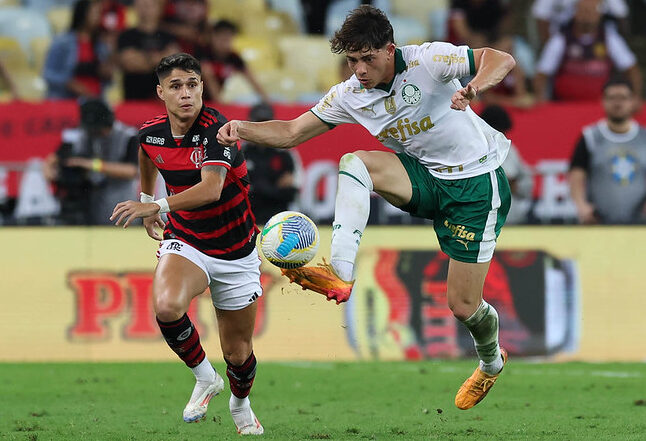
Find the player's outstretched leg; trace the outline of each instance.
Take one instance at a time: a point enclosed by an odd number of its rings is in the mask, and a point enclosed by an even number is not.
[[[256,368],[256,359],[253,352],[242,365],[238,366],[233,365],[225,358],[227,365],[227,373],[230,383],[231,395],[229,403],[230,412],[239,434],[244,435],[260,435],[264,433],[264,429],[251,408],[250,401],[248,397],[255,378]]]
[[[496,381],[508,358],[506,351],[499,346],[498,337],[498,315],[495,309],[483,300],[473,315],[465,320],[463,322],[470,332],[474,340],[476,351],[481,361],[479,365],[471,376],[461,386],[455,398],[455,403],[457,407],[464,410],[469,409],[483,400]]]
[[[326,296],[328,300],[335,300],[337,304],[347,301],[350,297],[355,277],[354,270],[355,261],[362,234],[366,227],[370,209],[370,193],[373,189],[373,183],[365,164],[358,156],[352,153],[347,153],[341,159],[339,165],[338,187],[336,197],[331,250],[331,264],[324,262],[315,267],[306,267],[287,270],[283,270],[283,274],[289,277],[290,281]]]
[[[222,378],[210,364],[201,345],[198,333],[188,316],[184,314],[179,320],[168,322],[157,320],[163,336],[170,347],[186,364],[193,372],[196,378],[196,383],[190,398],[183,412],[183,418],[185,422],[198,422],[206,416],[208,404],[212,397],[220,393],[224,387],[224,382]]]

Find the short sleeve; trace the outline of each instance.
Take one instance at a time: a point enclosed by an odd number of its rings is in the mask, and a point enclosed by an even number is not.
[[[548,40],[541,54],[537,64],[537,72],[550,76],[555,74],[561,64],[565,50],[566,42],[565,37],[560,32],[551,36]]]
[[[134,164],[136,165],[138,162],[138,158],[139,140],[137,136],[132,136],[128,141],[128,143],[125,154],[125,157],[123,158],[124,162]]]
[[[237,142],[234,146],[225,146],[218,143],[216,137],[220,124],[214,124],[205,129],[202,142],[204,149],[204,158],[201,166],[222,166],[230,170],[240,149]]]
[[[355,123],[355,121],[343,107],[342,104],[342,84],[337,84],[331,88],[329,92],[319,101],[319,103],[310,109],[311,112],[331,128],[333,128],[337,125],[348,123]]]
[[[590,155],[586,144],[585,137],[581,136],[576,146],[571,158],[570,165],[570,171],[574,168],[580,168],[586,171],[590,170],[589,169]]]
[[[624,71],[636,64],[637,60],[634,54],[630,49],[623,37],[618,33],[614,25],[608,24],[606,27],[606,40],[608,48],[608,54],[619,71]]]
[[[456,46],[452,44],[443,42],[435,42],[431,43],[426,43],[420,46],[421,50],[420,57],[427,70],[436,81],[447,82],[453,79],[465,77],[476,73],[473,51],[466,46]]]

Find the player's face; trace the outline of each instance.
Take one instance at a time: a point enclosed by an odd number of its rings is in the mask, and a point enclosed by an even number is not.
[[[615,85],[607,88],[604,93],[603,98],[603,105],[608,119],[615,122],[625,121],[631,117],[635,108],[635,102],[633,94],[627,86],[623,85]]]
[[[366,49],[361,51],[347,52],[346,57],[348,65],[364,88],[370,89],[381,83],[388,83],[394,77],[394,61],[395,45],[391,43],[380,49]]]
[[[166,106],[168,113],[181,120],[188,120],[196,116],[201,109],[202,103],[203,83],[200,76],[195,72],[174,68],[170,74],[161,80],[161,84],[157,86],[158,97],[163,100]]]

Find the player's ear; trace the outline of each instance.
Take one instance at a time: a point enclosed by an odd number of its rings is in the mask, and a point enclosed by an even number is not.
[[[393,42],[387,44],[386,49],[388,56],[393,57],[395,52],[396,46]]]
[[[156,89],[158,97],[163,101],[163,90],[161,86],[162,85],[157,84]]]

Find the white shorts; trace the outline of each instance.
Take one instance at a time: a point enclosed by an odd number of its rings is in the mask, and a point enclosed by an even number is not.
[[[177,254],[192,262],[204,271],[207,277],[213,303],[216,308],[223,310],[240,310],[251,304],[262,295],[262,288],[260,282],[260,265],[261,261],[255,248],[248,256],[235,260],[226,260],[214,258],[199,251],[187,243],[174,239],[161,241],[158,253],[159,258],[166,254]]]

